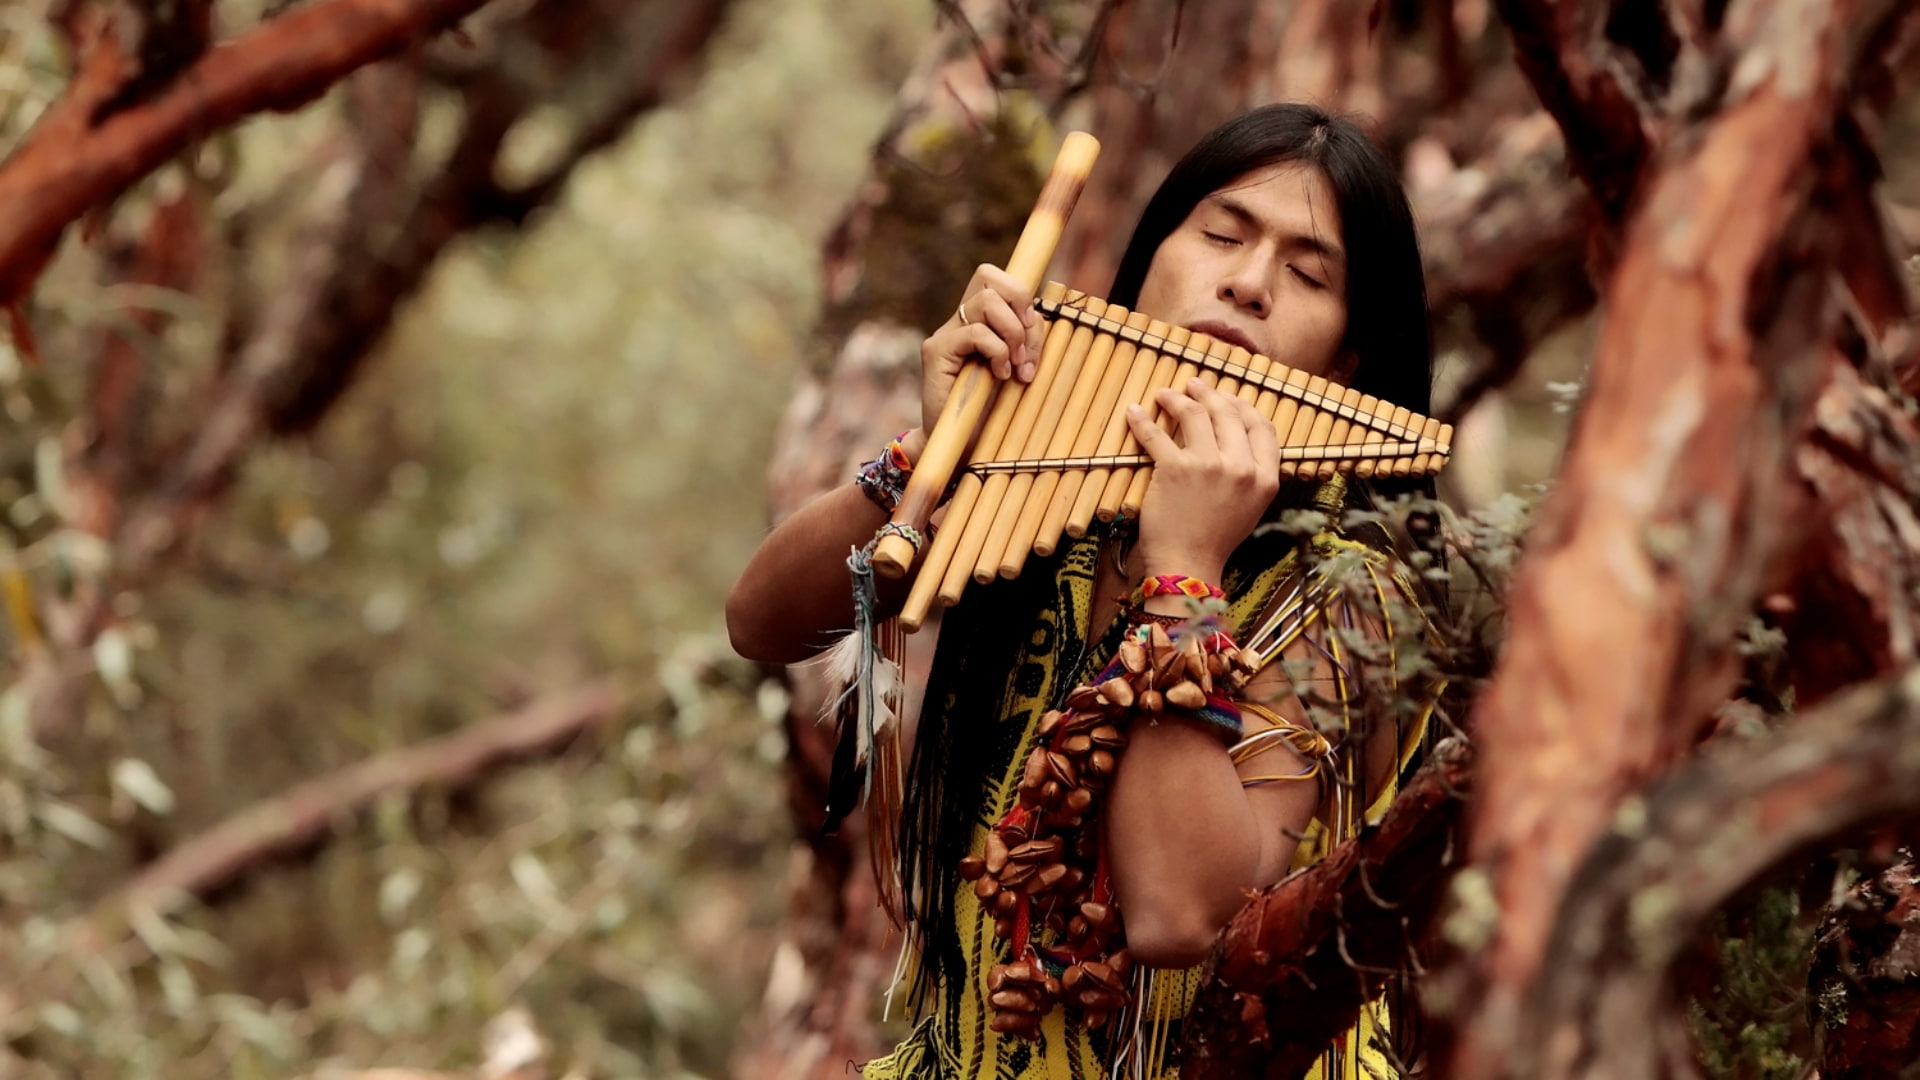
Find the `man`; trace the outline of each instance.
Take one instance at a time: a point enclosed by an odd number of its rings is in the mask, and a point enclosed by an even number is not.
[[[1277,881],[1298,858],[1303,834],[1338,839],[1390,784],[1418,732],[1360,723],[1330,759],[1283,664],[1262,667],[1223,711],[1167,709],[1123,724],[1125,748],[1096,808],[1071,825],[1019,783],[1023,766],[1046,740],[1043,721],[1075,685],[1114,675],[1123,642],[1150,640],[1154,623],[1195,640],[1226,641],[1188,628],[1192,592],[1215,592],[1224,608],[1215,623],[1246,642],[1263,627],[1292,626],[1280,650],[1325,691],[1344,723],[1353,680],[1338,627],[1367,638],[1385,634],[1380,620],[1339,599],[1343,589],[1410,592],[1376,553],[1326,591],[1322,554],[1359,545],[1331,533],[1309,544],[1261,527],[1289,507],[1341,512],[1393,491],[1356,481],[1281,488],[1275,431],[1249,404],[1195,382],[1159,393],[1175,429],[1162,433],[1137,406],[1128,419],[1156,471],[1136,526],[1097,530],[1012,580],[975,591],[947,614],[926,696],[901,823],[901,873],[919,947],[920,1024],[896,1053],[865,1066],[865,1077],[1101,1076],[1122,1055],[1149,1077],[1173,1066],[1160,1034],[1186,1011],[1196,966],[1249,890]],[[1304,105],[1257,109],[1211,133],[1177,164],[1143,212],[1107,299],[1424,413],[1428,409],[1432,350],[1413,218],[1392,166],[1356,126]],[[807,660],[853,623],[842,563],[889,517],[885,484],[850,484],[807,505],[767,537],[728,599],[729,630],[741,654],[774,663]],[[986,361],[997,378],[1031,380],[1043,330],[1026,289],[994,266],[980,267],[953,316],[923,342],[923,427],[903,436],[889,461],[911,465],[962,364]],[[995,889],[960,876],[996,839],[1057,834],[1095,878],[1096,913],[1123,927],[1102,937],[1062,912],[995,900]],[[1127,1000],[1137,1024],[1116,1037],[1100,1007],[1054,1008],[1073,969],[1122,974],[1137,962]],[[1341,1072],[1365,1052],[1359,1035],[1347,1041]],[[882,609],[902,601],[902,583],[888,583]]]

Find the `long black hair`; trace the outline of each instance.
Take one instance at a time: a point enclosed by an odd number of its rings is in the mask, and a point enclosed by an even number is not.
[[[1284,103],[1256,109],[1211,132],[1177,163],[1143,210],[1108,295],[1112,302],[1133,307],[1158,247],[1202,199],[1254,170],[1287,161],[1318,167],[1335,194],[1346,255],[1347,348],[1357,362],[1352,386],[1420,413],[1430,413],[1432,358],[1426,294],[1412,215],[1393,166],[1357,125],[1311,106]],[[942,644],[929,678],[901,819],[899,851],[907,903],[922,945],[915,998],[939,981],[960,977],[962,961],[953,907],[958,865],[977,826],[990,777],[1006,766],[1024,728],[1021,718],[998,716],[1011,668],[1018,664],[1033,615],[1054,596],[1059,555],[1030,564],[1022,577],[976,589],[943,617]],[[1349,484],[1349,506],[1369,508],[1376,497],[1431,490],[1431,481],[1407,480]],[[1229,577],[1269,556],[1272,536],[1266,544],[1247,543],[1229,566]],[[1306,506],[1313,486],[1300,484],[1281,501]]]

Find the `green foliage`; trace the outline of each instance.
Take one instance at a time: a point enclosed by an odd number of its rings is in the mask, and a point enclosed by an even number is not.
[[[1716,915],[1710,933],[1712,958],[1699,961],[1707,967],[1693,972],[1693,985],[1703,988],[1689,1001],[1688,1010],[1703,1065],[1714,1080],[1800,1080],[1807,1072],[1806,1054],[1810,1038],[1806,1023],[1807,975],[1813,943],[1813,923],[1802,910],[1798,893],[1789,887],[1770,887]]]
[[[700,84],[578,172],[561,201],[529,231],[475,236],[445,257],[355,388],[312,438],[258,451],[180,569],[115,602],[116,624],[94,651],[75,725],[44,748],[31,737],[20,667],[9,668],[0,713],[0,973],[33,1007],[0,1023],[0,1073],[32,1063],[49,1077],[285,1077],[328,1066],[472,1069],[490,1021],[519,1015],[547,1041],[554,1076],[719,1076],[763,981],[788,866],[780,692],[725,648],[720,602],[764,521],[761,474],[819,302],[818,253],[827,227],[848,198],[930,16],[909,4],[758,0],[739,5]],[[311,778],[608,674],[631,700],[608,738],[462,794],[431,791],[382,803],[317,847],[167,921],[144,920],[123,949],[77,948],[71,930],[143,864],[247,805]],[[45,601],[101,578],[104,551],[68,524],[74,508],[60,465],[82,413],[101,322],[123,319],[129,293],[99,284],[114,238],[138,229],[156,191],[205,182],[176,166],[121,202],[106,241],[66,248],[34,299],[49,364],[37,372],[0,347],[0,399],[11,420],[0,440],[0,571]],[[210,295],[131,298],[176,307],[181,319],[140,353],[158,378],[149,416],[164,437],[192,433],[231,304],[277,279],[316,182],[304,174],[342,116],[332,97],[297,115],[255,121],[213,148],[233,165],[203,204],[220,223],[251,222],[242,246],[220,251]],[[10,11],[0,31],[1,132],[52,99],[62,72],[34,12]],[[543,113],[512,138],[528,160],[569,116]],[[419,155],[435,154],[438,104],[431,104]],[[0,640],[17,661],[33,647],[14,626]]]

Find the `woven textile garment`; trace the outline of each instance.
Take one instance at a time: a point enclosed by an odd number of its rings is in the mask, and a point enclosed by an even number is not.
[[[988,1028],[987,973],[993,965],[1010,960],[1010,943],[994,939],[992,920],[967,883],[959,882],[955,915],[966,978],[930,987],[910,1036],[892,1053],[861,1066],[863,1080],[1090,1080],[1115,1076],[1163,1079],[1178,1077],[1179,1027],[1206,969],[1151,972],[1148,983],[1135,985],[1146,1004],[1127,1033],[1088,1031],[1059,1006],[1046,1015],[1037,1042],[998,1034]],[[991,825],[1012,808],[1022,764],[1035,743],[1037,722],[1072,686],[1099,672],[1118,646],[1124,618],[1098,644],[1085,642],[1102,536],[1092,532],[1057,554],[1052,603],[1036,613],[1024,649],[1006,680],[997,733],[969,725],[981,737],[999,736],[983,806],[973,823],[970,853],[981,854]],[[1271,603],[1302,608],[1302,636],[1339,668],[1345,661],[1339,635],[1328,632],[1329,609],[1304,607],[1326,593],[1303,587],[1336,575],[1344,585],[1374,592],[1383,600],[1390,590],[1407,599],[1406,609],[1418,610],[1407,582],[1389,575],[1384,559],[1373,549],[1328,533],[1307,547],[1314,557],[1301,558],[1302,547],[1275,535],[1268,560],[1235,558],[1222,584],[1229,597],[1224,624],[1240,633]],[[1390,1025],[1386,1007],[1377,1001],[1328,1052],[1309,1080],[1386,1080],[1397,1075],[1378,1046]],[[1293,861],[1296,869],[1317,862],[1336,843],[1357,829],[1363,816],[1352,808],[1339,807],[1313,822]],[[1399,732],[1402,770],[1423,737],[1424,717]],[[1389,787],[1366,809],[1368,821],[1383,810],[1395,792]],[[1351,777],[1350,756],[1337,751],[1327,765]],[[1357,690],[1338,679],[1331,693],[1344,705]]]

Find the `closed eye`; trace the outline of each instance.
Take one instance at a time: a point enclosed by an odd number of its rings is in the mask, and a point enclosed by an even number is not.
[[[1225,245],[1237,245],[1241,243],[1238,239],[1218,233],[1203,230],[1203,234],[1209,241]]]
[[[1324,289],[1326,286],[1320,281],[1296,267],[1288,266],[1292,273],[1310,287],[1316,289]]]

